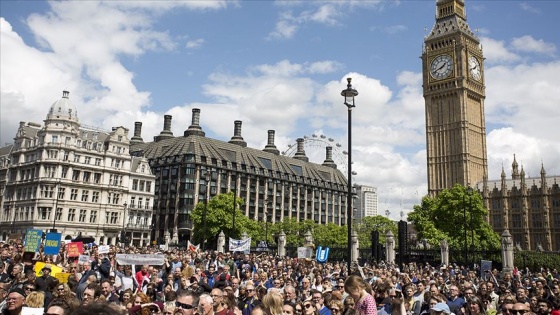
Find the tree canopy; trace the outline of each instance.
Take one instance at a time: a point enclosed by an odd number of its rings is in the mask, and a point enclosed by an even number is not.
[[[431,246],[438,246],[441,240],[446,239],[451,248],[463,248],[466,244],[468,248],[483,249],[498,249],[500,246],[500,238],[498,234],[494,232],[486,220],[488,212],[484,207],[481,195],[475,191],[469,191],[466,187],[457,184],[450,189],[446,189],[441,192],[435,197],[425,196],[420,205],[415,205],[413,211],[408,214],[408,220],[412,222],[418,234],[418,239],[425,239]]]

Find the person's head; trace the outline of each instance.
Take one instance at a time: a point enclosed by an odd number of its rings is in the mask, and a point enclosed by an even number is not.
[[[26,296],[25,301],[25,305],[32,308],[43,308],[44,306],[45,295],[44,292],[40,291],[33,291]]]
[[[518,315],[523,315],[530,312],[530,310],[526,303],[521,303],[519,302],[514,304],[511,310],[511,314]]]
[[[51,268],[52,268],[50,264],[45,264],[41,271],[42,271],[42,276],[45,277],[49,276],[51,272]]]
[[[75,307],[69,303],[70,298],[69,300],[63,298],[59,298],[55,299],[51,302],[46,310],[45,315],[68,315],[77,307]],[[76,300],[75,298],[72,300]]]
[[[27,295],[36,290],[36,286],[32,283],[31,283],[24,285],[23,289],[26,295]]]
[[[482,300],[477,296],[472,295],[474,296],[469,296],[467,299],[467,306],[470,314],[479,314],[484,313],[486,312],[486,308]]]
[[[207,294],[203,294],[199,297],[198,310],[198,314],[201,315],[211,315],[215,312],[212,311],[214,310],[213,305],[213,300],[211,296]]]
[[[303,307],[302,303],[297,303],[294,307],[294,314],[297,315],[303,315]]]
[[[457,297],[459,294],[459,288],[455,285],[451,285],[449,288],[449,296],[453,298]]]
[[[355,275],[351,275],[346,279],[344,287],[346,292],[356,301],[359,300],[363,290],[365,290],[367,286],[363,279],[360,277]]]
[[[449,306],[445,303],[441,302],[443,303],[438,303],[434,306],[430,308],[430,314],[432,315],[436,315],[451,314],[451,312]]]
[[[110,280],[106,279],[105,279],[101,281],[101,292],[103,296],[107,297],[112,293],[113,289],[113,285]]]
[[[289,301],[294,301],[296,298],[296,292],[294,287],[290,285],[286,285],[284,289],[284,300]]]
[[[247,284],[246,287],[246,294],[248,298],[252,298],[256,296],[255,286],[252,284]]]
[[[416,292],[421,293],[423,293],[425,291],[425,287],[423,281],[422,283],[421,281],[417,283],[416,288]]]
[[[341,315],[344,309],[344,305],[343,305],[342,301],[338,300],[331,300],[328,306],[330,310],[332,315]]]
[[[85,306],[92,302],[97,300],[101,294],[101,290],[100,286],[95,283],[89,283],[86,287],[82,295],[82,305]]]
[[[552,306],[550,301],[546,299],[542,298],[540,298],[537,303],[538,310],[539,314],[549,314],[551,311]]]
[[[307,315],[311,315],[317,313],[317,310],[316,305],[313,301],[312,299],[308,298],[303,303],[303,314]]]
[[[305,289],[309,289],[310,287],[310,279],[306,277],[305,276],[302,280],[302,288]]]
[[[282,314],[285,315],[293,315],[295,314],[294,307],[295,309],[295,305],[291,303],[287,302],[285,302],[282,307]]]
[[[199,303],[199,299],[196,295],[189,291],[185,290],[179,290],[177,293],[177,298],[175,302],[175,308],[176,308],[175,312],[184,315],[189,315],[193,314],[195,309],[198,308]]]
[[[263,305],[268,314],[279,314],[283,313],[283,302],[281,294],[270,292],[263,296],[262,303]]]
[[[222,290],[218,288],[215,288],[211,291],[210,296],[211,296],[213,301],[213,305],[214,309],[217,309],[219,307],[223,300],[223,292]]]
[[[167,302],[164,304],[163,315],[174,315],[175,311],[175,301],[169,301],[171,302]]]
[[[6,299],[6,309],[11,312],[15,313],[22,309],[23,305],[25,301],[25,296],[24,292],[20,289],[13,289],[8,295]]]
[[[345,310],[353,308],[355,304],[355,300],[351,296],[347,296],[344,300],[343,305]]]
[[[466,300],[467,299],[468,299],[475,296],[475,293],[473,288],[472,287],[468,287],[463,290],[463,294]]]

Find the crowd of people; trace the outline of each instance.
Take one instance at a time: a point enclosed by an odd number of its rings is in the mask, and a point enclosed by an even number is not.
[[[41,314],[47,315],[116,314],[147,315],[151,314],[178,315],[381,315],[389,314],[410,315],[436,314],[440,315],[519,314],[560,315],[560,275],[558,270],[514,270],[510,272],[491,271],[484,273],[457,265],[437,266],[411,264],[399,266],[384,263],[347,266],[344,262],[332,262],[320,263],[311,259],[300,259],[293,257],[279,257],[266,253],[195,252],[184,249],[161,251],[158,247],[122,248],[111,246],[108,253],[102,255],[94,244],[89,250],[88,261],[67,257],[63,246],[59,255],[51,256],[39,253],[32,259],[26,262],[22,244],[2,242],[0,246],[0,313],[12,315]],[[117,262],[116,255],[122,253],[164,255],[163,265],[124,265]],[[62,281],[50,275],[55,266],[69,276]]]

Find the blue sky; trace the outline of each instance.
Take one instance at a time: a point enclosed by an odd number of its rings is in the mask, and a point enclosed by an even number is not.
[[[0,6],[0,144],[11,142],[20,121],[42,122],[51,104],[60,98],[63,90],[69,90],[81,123],[106,128],[122,125],[129,128],[131,137],[135,121],[143,121],[143,137],[146,142],[162,130],[164,114],[173,114],[172,131],[179,137],[190,124],[192,108],[201,108],[201,125],[209,136],[227,141],[233,135],[233,120],[243,120],[242,135],[251,147],[265,148],[268,129],[276,129],[276,145],[283,152],[299,137],[323,134],[327,138],[310,142],[307,152],[313,161],[323,163],[325,143],[331,138],[342,147],[334,152],[343,161],[342,150],[346,148],[346,111],[340,92],[346,85],[346,77],[351,76],[359,94],[353,116],[354,182],[378,187],[380,212],[390,209],[392,219],[409,211],[426,192],[426,157],[420,57],[424,35],[431,30],[435,20],[435,1],[340,1],[72,1],[62,2],[24,1],[1,1]],[[481,38],[485,59],[487,141],[490,179],[498,179],[503,164],[509,176],[513,153],[529,176],[537,176],[543,162],[549,175],[560,175],[560,143],[557,139],[560,116],[560,38],[556,16],[560,9],[560,1],[472,1],[466,0],[468,24]]]

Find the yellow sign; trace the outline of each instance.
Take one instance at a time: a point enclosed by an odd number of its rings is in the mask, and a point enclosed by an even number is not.
[[[56,277],[59,281],[59,283],[67,283],[68,281],[68,279],[71,274],[69,273],[64,272],[60,272],[56,274],[55,279]]]
[[[42,270],[46,263],[44,262],[36,262],[34,270],[35,270],[37,277],[42,276]],[[51,271],[50,275],[54,277],[56,277],[56,274],[62,272],[62,268],[55,265],[49,264],[51,267]]]

